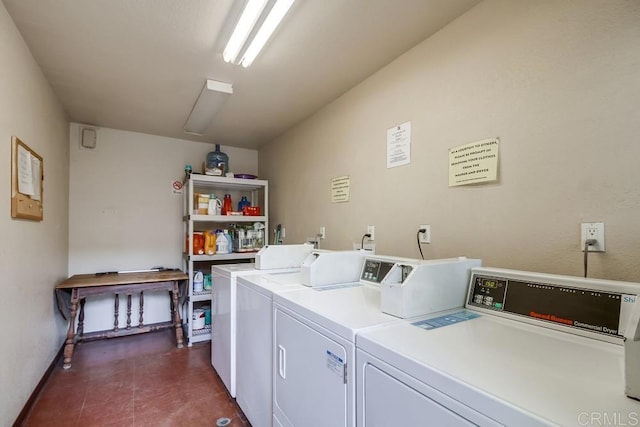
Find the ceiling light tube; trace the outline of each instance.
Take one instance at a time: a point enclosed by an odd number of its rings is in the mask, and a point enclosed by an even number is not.
[[[249,0],[246,5],[240,18],[224,50],[223,55],[224,61],[234,63],[258,19],[262,13],[267,3],[267,0]]]
[[[215,115],[229,95],[233,93],[233,89],[232,84],[208,79],[205,84],[184,126],[184,132],[189,134],[202,135],[204,134]]]
[[[295,0],[277,0],[276,4],[274,5],[269,14],[242,57],[241,63],[243,67],[249,67],[259,53],[289,10],[294,1]]]

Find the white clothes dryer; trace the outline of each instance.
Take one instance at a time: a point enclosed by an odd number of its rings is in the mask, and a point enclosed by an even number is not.
[[[473,269],[465,309],[458,309],[366,330],[357,336],[357,426],[362,427],[397,425],[466,425],[547,426],[628,425],[640,424],[640,402],[625,397],[622,337],[640,288],[639,284],[485,268]]]
[[[386,283],[392,275],[395,286],[411,289],[419,285],[431,288],[441,288],[444,294],[449,283],[413,282],[412,278],[424,278],[423,271],[430,268],[440,273],[442,265],[446,264],[459,283],[451,283],[452,289],[466,288],[471,267],[480,265],[480,261],[463,258],[426,262],[396,258],[376,256],[365,259],[358,282],[326,287],[295,290],[274,294],[274,356],[273,421],[275,426],[299,427],[350,426],[355,425],[356,372],[355,367],[355,335],[368,328],[402,321],[397,317],[381,312],[381,283]],[[459,307],[464,304],[465,292],[455,301],[449,301],[443,306],[436,304],[432,306],[444,308]]]
[[[231,396],[236,397],[235,385],[236,379],[236,286],[237,278],[246,275],[265,274],[277,272],[298,272],[304,259],[313,251],[313,245],[303,244],[301,245],[273,245],[263,247],[256,255],[256,263],[224,264],[212,266],[212,321],[211,362]]]

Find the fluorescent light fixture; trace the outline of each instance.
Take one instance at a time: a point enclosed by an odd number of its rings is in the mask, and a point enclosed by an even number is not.
[[[184,132],[197,135],[203,135],[215,115],[229,95],[233,93],[233,89],[231,84],[223,82],[208,79],[205,84],[184,126]]]
[[[263,11],[267,3],[267,0],[249,0],[224,50],[223,55],[224,62],[235,62],[248,37]]]
[[[295,0],[278,0],[272,9],[243,56],[241,63],[244,67],[250,66],[253,61],[262,49],[284,17],[290,8],[294,1]]]
[[[240,63],[245,67],[250,66],[282,20],[292,5],[295,0],[276,0],[270,9],[266,7],[269,0],[249,0],[241,16],[223,53],[223,59],[227,62]],[[239,62],[237,60],[240,53],[247,44],[248,44]],[[256,30],[254,27],[258,22],[262,22],[260,28]],[[254,34],[253,39],[250,40],[250,34]],[[266,18],[263,15],[268,11]]]

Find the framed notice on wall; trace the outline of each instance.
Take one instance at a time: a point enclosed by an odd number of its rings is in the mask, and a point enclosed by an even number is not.
[[[43,220],[43,159],[34,151],[18,138],[14,136],[12,139],[12,178],[11,211],[12,218],[25,219],[39,221]]]

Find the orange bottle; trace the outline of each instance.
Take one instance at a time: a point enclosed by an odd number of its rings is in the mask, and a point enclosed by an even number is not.
[[[194,233],[193,236],[193,254],[196,255],[200,255],[204,254],[204,249],[205,239],[202,233]]]
[[[212,255],[215,254],[216,246],[216,236],[214,232],[210,231],[205,231],[204,234],[204,254],[208,255]]]
[[[227,215],[231,212],[233,211],[232,202],[232,200],[230,194],[225,194],[223,201],[221,212],[222,215]]]

